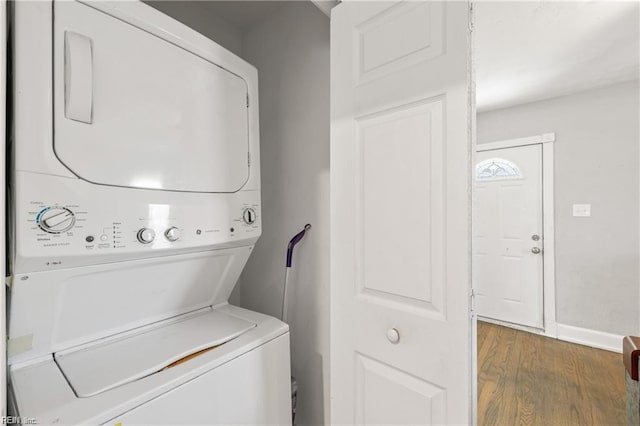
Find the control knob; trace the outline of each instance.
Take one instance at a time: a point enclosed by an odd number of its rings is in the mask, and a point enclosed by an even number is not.
[[[171,227],[166,230],[164,234],[167,240],[173,242],[177,241],[180,237],[180,230],[176,227]]]
[[[246,224],[253,224],[256,220],[256,213],[254,209],[252,208],[246,208],[243,213],[243,219]]]
[[[47,207],[38,214],[37,221],[40,228],[46,232],[54,234],[62,233],[71,230],[75,223],[75,214],[69,209],[62,207]]]
[[[155,231],[151,229],[147,228],[143,228],[139,230],[137,234],[137,238],[139,242],[144,244],[148,244],[154,241],[155,237]]]

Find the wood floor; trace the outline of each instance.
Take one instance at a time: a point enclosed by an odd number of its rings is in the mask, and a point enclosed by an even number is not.
[[[625,373],[620,354],[565,342],[484,322],[478,322],[478,424],[483,426],[496,425],[624,425],[626,420],[625,409]]]

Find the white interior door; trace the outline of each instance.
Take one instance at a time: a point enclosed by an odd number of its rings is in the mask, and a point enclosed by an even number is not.
[[[331,424],[468,424],[470,420],[471,395],[470,236],[470,107],[468,75],[469,11],[467,2],[404,1],[400,2],[371,2],[345,1],[333,9],[331,23]]]
[[[480,316],[538,328],[543,328],[543,250],[542,169],[542,147],[538,144],[479,152],[476,159],[474,186],[473,277],[477,300],[477,312]]]

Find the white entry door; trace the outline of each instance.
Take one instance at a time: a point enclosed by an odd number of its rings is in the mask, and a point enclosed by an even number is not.
[[[542,145],[533,145],[477,152],[474,182],[473,280],[477,298],[477,312],[479,316],[537,328],[543,328],[543,268]]]
[[[470,105],[468,73],[469,11],[467,2],[433,1],[371,2],[345,1],[333,9],[331,23],[331,425],[362,424],[468,424],[471,420],[471,382],[470,247]]]

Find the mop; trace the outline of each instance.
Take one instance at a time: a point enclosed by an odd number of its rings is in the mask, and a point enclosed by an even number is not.
[[[285,273],[281,318],[283,322],[287,323],[287,318],[288,308],[287,303],[289,272],[292,266],[293,258],[293,251],[295,246],[304,236],[307,231],[311,228],[311,224],[306,224],[303,229],[299,232],[288,242],[287,253]],[[295,425],[295,421],[297,397],[297,383],[295,378],[291,376],[292,413],[292,424]]]

